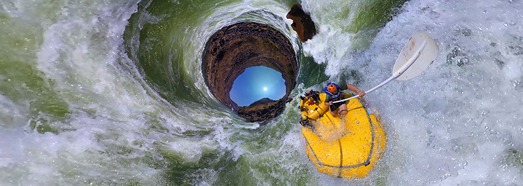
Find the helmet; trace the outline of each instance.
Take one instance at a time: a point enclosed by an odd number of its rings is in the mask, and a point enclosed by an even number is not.
[[[333,84],[329,84],[327,87],[327,89],[330,93],[335,94],[336,94],[338,90],[337,91],[337,87]]]

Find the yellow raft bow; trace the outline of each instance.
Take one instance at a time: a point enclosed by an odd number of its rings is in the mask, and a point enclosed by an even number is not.
[[[342,119],[332,116],[328,107],[323,103],[326,97],[325,93],[319,93],[319,101],[309,96],[302,99],[300,105],[302,120],[302,133],[306,141],[306,152],[309,158],[314,165],[320,172],[337,177],[350,178],[362,178],[368,175],[385,152],[386,142],[386,136],[379,121],[374,114],[369,114],[359,99],[353,99],[346,102],[347,110],[347,114]]]

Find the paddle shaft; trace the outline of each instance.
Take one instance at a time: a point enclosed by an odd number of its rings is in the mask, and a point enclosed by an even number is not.
[[[369,93],[381,87],[386,84],[402,75],[419,57],[421,53],[422,50],[424,49],[427,42],[428,41],[424,41],[421,46],[416,52],[415,55],[411,57],[407,63],[400,68],[397,72],[393,73],[393,75],[383,82],[376,86],[372,88],[365,92],[365,93]],[[335,103],[337,103],[347,101],[351,99],[357,98],[361,96],[357,95],[348,98],[332,102]]]

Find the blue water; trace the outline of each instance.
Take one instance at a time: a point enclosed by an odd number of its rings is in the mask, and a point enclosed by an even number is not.
[[[253,67],[246,68],[246,70],[235,79],[230,93],[230,98],[236,103],[240,106],[247,106],[259,100],[264,98],[268,98],[273,100],[277,100],[281,98],[285,95],[286,86],[285,85],[285,81],[283,78],[281,73],[271,68],[263,66],[255,66]]]

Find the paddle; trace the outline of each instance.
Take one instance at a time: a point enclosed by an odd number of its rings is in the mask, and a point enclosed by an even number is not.
[[[421,74],[433,61],[436,57],[439,51],[438,47],[436,43],[429,35],[424,32],[415,32],[410,38],[407,44],[403,48],[400,54],[397,58],[394,66],[392,76],[380,84],[365,92],[369,93],[377,89],[395,79],[402,80],[407,80],[415,77]],[[342,100],[334,101],[334,103],[342,102],[359,97],[358,95],[348,98]]]

